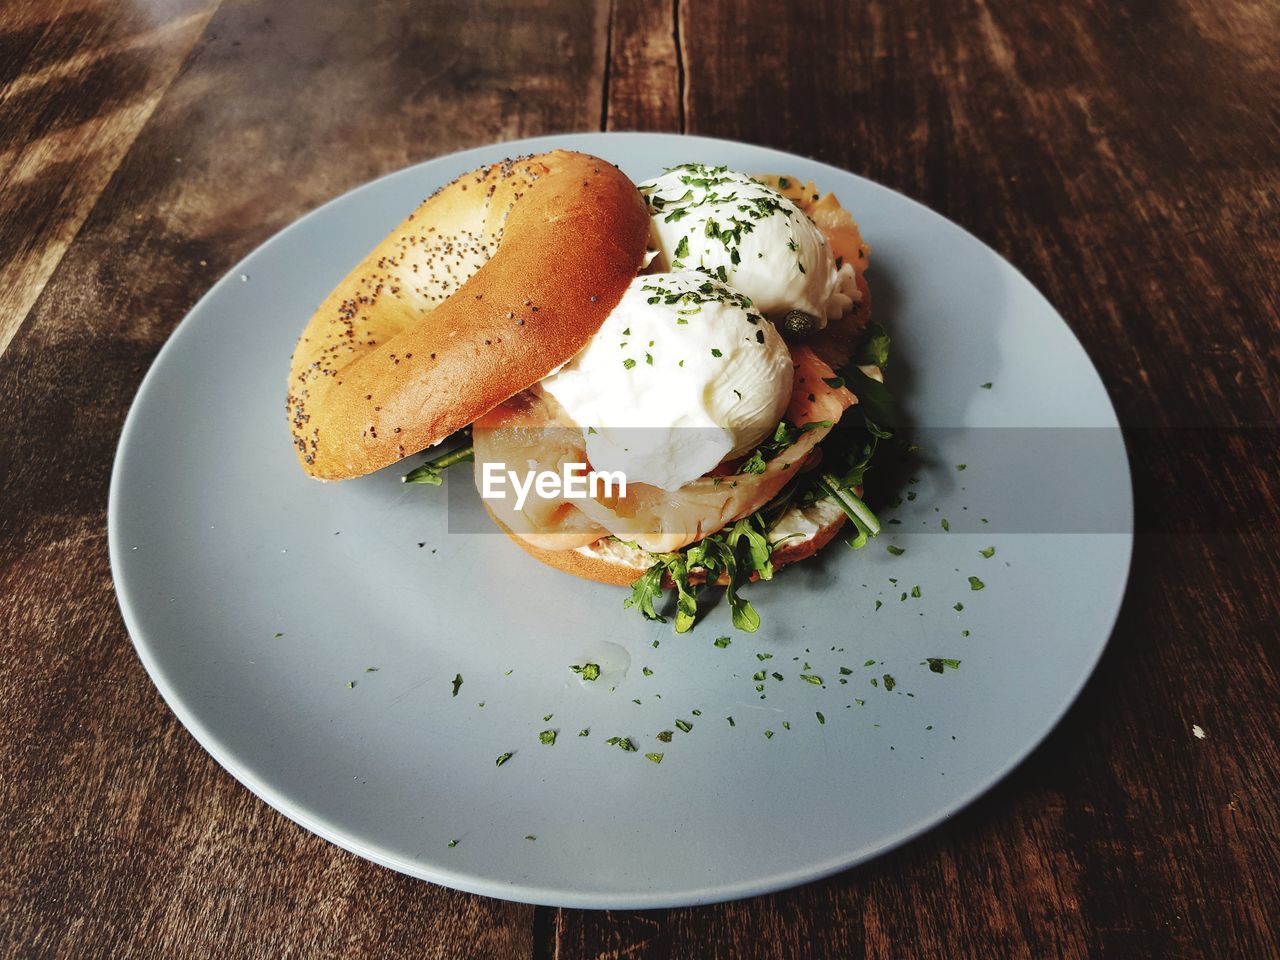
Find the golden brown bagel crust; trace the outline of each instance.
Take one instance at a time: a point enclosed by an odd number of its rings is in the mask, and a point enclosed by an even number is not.
[[[510,530],[490,511],[489,516],[518,546],[531,556],[547,565],[587,580],[619,586],[630,586],[644,573],[646,568],[633,566],[589,550],[547,550],[536,547]],[[810,557],[832,540],[847,520],[844,513],[840,513],[808,537],[785,541],[777,546],[771,554],[771,560],[775,569]],[[664,587],[671,588],[672,584],[664,580]],[[691,577],[691,582],[697,582],[696,577]]]
[[[302,334],[292,360],[287,405],[294,445],[305,472],[320,479],[344,479],[369,473],[436,443],[516,393],[531,386],[582,349],[620,299],[642,263],[650,220],[635,185],[613,165],[585,154],[555,151],[482,168],[465,175],[427,199],[344,279],[318,309]]]

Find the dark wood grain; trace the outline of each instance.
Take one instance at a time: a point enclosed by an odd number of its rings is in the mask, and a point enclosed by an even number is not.
[[[0,953],[17,956],[860,957],[1277,957],[1280,569],[1277,543],[1280,387],[1280,68],[1280,8],[1248,3],[1010,3],[928,0],[906,4],[695,2],[383,4],[185,0],[162,8],[88,2],[6,4],[0,16],[0,659],[6,683],[0,698]],[[1059,308],[1097,363],[1132,444],[1140,535],[1126,605],[1100,670],[1061,726],[1015,774],[945,826],[885,857],[835,878],[768,897],[699,909],[598,913],[513,906],[409,880],[337,850],[279,817],[219,770],[168,712],[133,655],[117,611],[106,558],[104,508],[111,458],[128,403],[158,347],[196,298],[240,256],[307,209],[371,177],[453,149],[522,135],[600,128],[684,130],[757,142],[813,156],[883,182],[947,214],[1011,259]]]

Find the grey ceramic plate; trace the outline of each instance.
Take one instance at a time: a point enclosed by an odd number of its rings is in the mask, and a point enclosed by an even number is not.
[[[218,282],[180,325],[144,380],[120,441],[109,501],[110,553],[122,610],[139,655],[167,702],[200,743],[243,784],[297,823],[357,854],[416,877],[491,896],[558,905],[631,908],[692,904],[757,894],[831,874],[872,857],[944,820],[1015,767],[1059,720],[1093,669],[1115,620],[1127,577],[1132,535],[1128,464],[1112,409],[1094,368],[1060,316],[1007,262],[957,226],[896,193],[829,166],[771,150],[720,141],[659,135],[591,134],[507,143],[441,158],[381,179],[327,204],[271,239]],[[455,532],[475,502],[464,470],[445,489],[402,485],[397,468],[337,486],[306,480],[293,458],[282,405],[288,360],[297,334],[330,287],[429,191],[483,162],[561,145],[615,160],[636,180],[687,159],[814,179],[854,211],[871,246],[875,314],[895,335],[897,387],[925,442],[924,460],[879,541],[858,552],[841,545],[748,591],[765,623],[755,636],[733,631],[723,606],[684,637],[621,608],[624,591],[580,581],[532,562],[500,534]],[[601,681],[584,685],[567,667],[592,659],[605,667]],[[962,661],[938,674],[921,662],[933,657]],[[636,754],[605,745],[613,735],[633,738]],[[560,731],[553,747],[538,742],[543,729]],[[766,668],[764,700],[751,676]]]

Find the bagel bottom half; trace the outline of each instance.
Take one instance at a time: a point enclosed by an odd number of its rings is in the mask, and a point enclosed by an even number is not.
[[[654,562],[651,554],[639,548],[608,537],[585,546],[569,550],[548,550],[534,546],[510,530],[484,505],[494,523],[529,555],[549,566],[588,580],[619,586],[631,586]],[[810,557],[833,539],[846,521],[846,515],[834,501],[827,499],[802,507],[792,506],[770,532],[771,539],[780,540],[770,555],[775,569]],[[671,582],[663,582],[666,588],[672,587]],[[696,573],[690,581],[699,582]]]

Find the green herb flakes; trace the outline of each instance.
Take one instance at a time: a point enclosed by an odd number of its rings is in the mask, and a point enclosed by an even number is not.
[[[539,734],[539,739],[542,744],[547,745],[554,745],[557,737],[557,731],[548,729],[543,731]]]
[[[498,768],[503,765],[513,756],[513,752],[506,752],[497,757],[495,764]]]
[[[592,663],[588,663],[581,665],[571,665],[570,670],[577,674],[585,681],[597,681],[600,675],[600,668],[598,664]]]
[[[732,642],[730,637],[726,636],[716,637],[714,641],[714,646],[721,649],[727,648]]]
[[[448,841],[447,845],[449,848],[453,848],[457,847],[459,843],[459,839],[452,839]]]
[[[770,730],[765,730],[764,735],[766,739],[771,739],[774,735],[774,731]]]
[[[664,755],[663,753],[652,753],[645,753],[645,758],[656,764],[660,764],[663,761]]]
[[[886,691],[892,691],[896,685],[896,679],[891,675],[886,673],[882,677]]]
[[[993,546],[989,546],[978,551],[984,559],[989,559],[995,555],[997,549]]]
[[[675,726],[681,731],[687,733],[692,730],[692,724],[689,722],[682,719],[677,719],[675,722]]]
[[[452,697],[456,698],[463,683],[463,679],[460,674],[455,674],[455,677],[452,682]]]
[[[905,548],[900,547],[892,544],[886,546],[887,552],[895,556],[902,556],[905,552]]]
[[[823,683],[821,676],[810,674],[802,674],[799,675],[801,679],[808,683],[821,686]]]
[[[815,715],[820,725],[825,725],[826,720],[824,714],[820,711],[816,711]]]
[[[985,583],[976,576],[969,576],[968,579],[969,584],[972,591],[978,591],[984,589]]]
[[[957,659],[930,657],[925,662],[931,672],[940,674],[944,673],[945,669],[949,668],[954,670],[959,668],[961,661]]]

